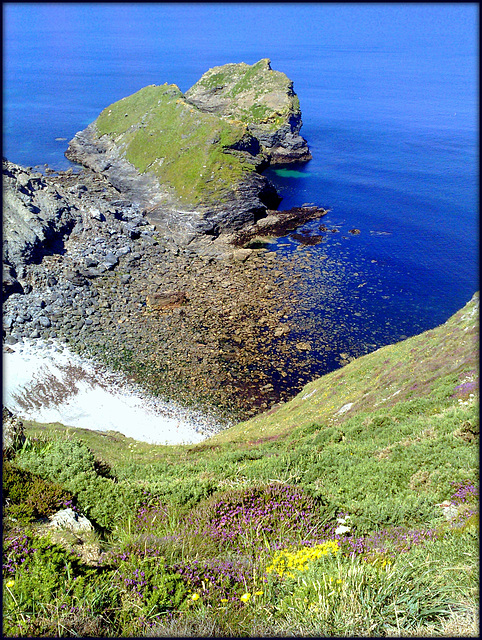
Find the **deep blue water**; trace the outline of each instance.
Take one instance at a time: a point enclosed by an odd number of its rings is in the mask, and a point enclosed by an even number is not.
[[[4,155],[11,161],[30,166],[46,164],[59,169],[70,166],[63,154],[71,137],[92,121],[107,105],[149,84],[176,83],[184,92],[210,67],[231,62],[253,63],[268,56],[274,68],[288,74],[300,99],[304,125],[302,131],[312,150],[313,160],[302,166],[268,172],[283,197],[282,209],[312,201],[331,210],[321,222],[339,233],[326,233],[322,244],[303,249],[310,267],[299,283],[304,303],[298,310],[306,331],[322,345],[328,334],[333,356],[319,356],[316,372],[336,365],[339,351],[356,355],[440,324],[466,303],[478,288],[478,3],[431,4],[189,3],[144,4],[4,3]],[[299,243],[289,237],[275,242],[275,249],[285,254],[299,250]],[[307,225],[307,231],[316,232],[320,221]],[[354,228],[361,230],[359,236],[347,233]]]

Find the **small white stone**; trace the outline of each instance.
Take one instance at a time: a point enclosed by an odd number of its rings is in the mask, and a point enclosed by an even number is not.
[[[339,525],[335,530],[335,534],[341,534],[350,532],[350,527],[348,527],[344,525]]]
[[[69,529],[73,531],[90,531],[94,529],[90,521],[84,516],[75,512],[70,508],[59,511],[50,517],[50,525],[52,528],[65,529]]]
[[[338,410],[337,415],[343,414],[344,413],[351,409],[354,403],[348,403],[344,405]]]

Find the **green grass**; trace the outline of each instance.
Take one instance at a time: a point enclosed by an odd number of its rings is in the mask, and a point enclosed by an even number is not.
[[[188,204],[198,204],[202,201],[206,203],[222,200],[224,193],[230,190],[250,172],[254,170],[254,166],[232,154],[226,155],[225,150],[233,146],[246,135],[246,127],[240,123],[228,122],[216,116],[201,111],[187,102],[179,89],[174,85],[147,86],[136,93],[117,102],[104,109],[95,122],[99,136],[106,135],[112,138],[122,151],[126,159],[142,173],[151,173],[173,189],[175,197]]]
[[[268,131],[274,131],[287,122],[291,115],[300,116],[300,106],[298,97],[294,94],[292,83],[284,73],[271,69],[269,59],[263,59],[252,65],[242,64],[229,64],[211,69],[203,75],[200,79],[186,94],[188,98],[195,96],[197,91],[202,88],[208,91],[217,89],[219,94],[224,96],[230,100],[222,111],[224,116],[249,124],[260,125]],[[273,96],[276,96],[276,108],[273,107]]]
[[[13,571],[5,567],[4,614],[5,631],[22,635],[199,636],[399,636],[476,635],[478,591],[478,443],[477,302],[475,298],[441,327],[369,354],[307,385],[294,400],[193,446],[160,446],[137,442],[116,433],[106,433],[26,422],[28,442],[9,464],[36,486],[52,486],[51,495],[57,496],[59,486],[98,527],[103,555],[97,567],[72,562],[72,545],[38,543],[39,523],[19,524],[6,514],[4,555]],[[278,549],[286,549],[286,558],[298,559],[291,575],[266,572]],[[307,550],[336,537],[340,552],[319,557]],[[455,522],[446,521],[438,504],[450,499],[458,510]],[[335,536],[339,517],[348,523],[349,533]],[[61,567],[62,589],[55,581],[53,567]],[[28,500],[19,489],[15,501]]]
[[[170,192],[172,197],[187,206],[211,205],[229,200],[232,192],[264,159],[262,154],[249,158],[245,154],[228,151],[248,135],[247,125],[252,124],[268,130],[275,130],[288,122],[290,116],[300,114],[299,101],[292,89],[292,84],[285,74],[270,69],[268,60],[262,60],[253,65],[233,64],[211,69],[184,95],[175,84],[150,85],[104,109],[94,123],[99,137],[108,135],[119,149],[122,156],[140,172],[153,174]],[[227,84],[228,107],[225,112],[216,115],[202,110],[189,101],[189,97],[200,85],[209,89]],[[276,96],[276,108],[272,106],[273,96]]]

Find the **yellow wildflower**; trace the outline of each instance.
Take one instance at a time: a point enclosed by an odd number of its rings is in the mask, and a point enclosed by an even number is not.
[[[191,597],[192,600],[195,601],[200,597],[198,593],[193,593]]]
[[[12,588],[14,586],[15,582],[15,581],[11,579],[12,580],[9,580],[6,584],[6,585],[8,588]]]
[[[336,554],[339,550],[339,545],[337,540],[330,540],[326,542],[310,548],[305,548],[293,551],[288,549],[278,550],[273,557],[272,562],[266,569],[266,573],[276,573],[282,578],[284,574],[293,577],[293,574],[287,569],[295,569],[299,571],[303,571],[308,569],[308,564],[320,558],[329,554]]]
[[[251,594],[249,593],[244,593],[240,598],[240,600],[244,602],[248,602],[251,596]]]
[[[263,591],[261,590],[257,591],[256,590],[255,595],[259,596],[262,595],[263,595]]]
[[[227,603],[228,601],[228,599],[226,598],[222,598],[221,601],[223,603]]]

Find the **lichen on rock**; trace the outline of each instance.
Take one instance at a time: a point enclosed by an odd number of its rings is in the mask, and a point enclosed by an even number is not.
[[[202,110],[217,114],[224,118],[245,123],[249,132],[261,143],[261,148],[270,155],[270,164],[281,164],[306,161],[312,158],[306,140],[299,135],[302,124],[299,99],[293,88],[293,82],[283,73],[272,69],[270,59],[263,59],[253,65],[241,64],[229,64],[212,68],[202,76],[200,80],[186,92],[186,98]]]

